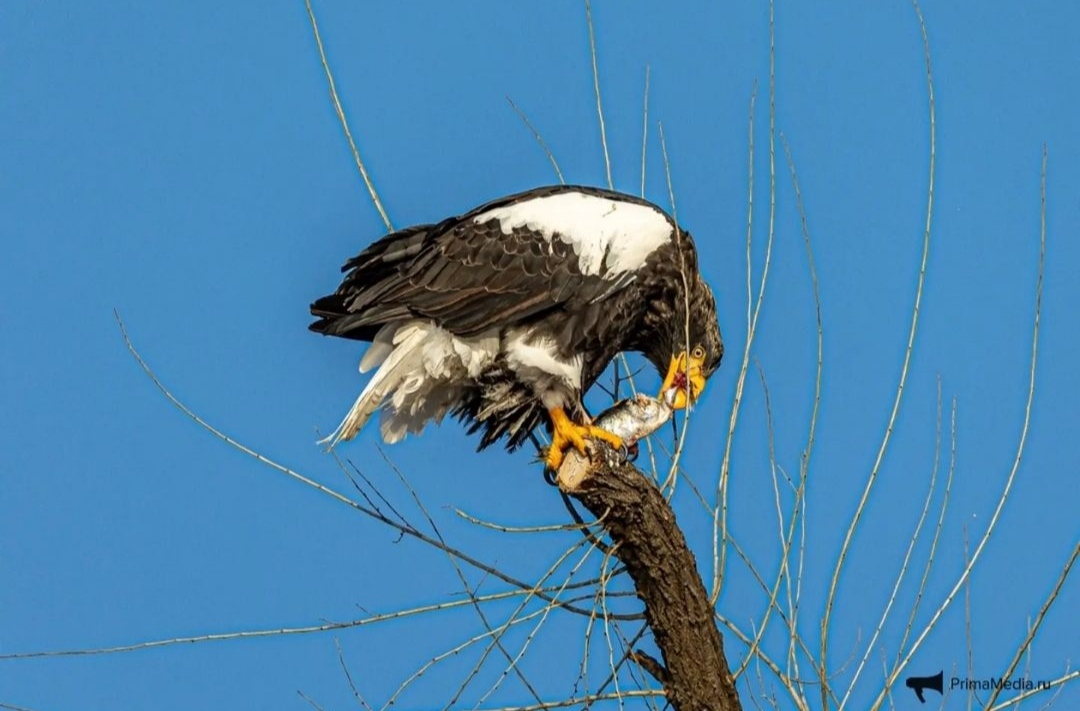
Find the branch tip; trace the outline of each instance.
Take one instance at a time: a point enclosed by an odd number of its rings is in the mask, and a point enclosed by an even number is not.
[[[670,676],[666,668],[657,660],[646,652],[635,650],[630,655],[633,660],[641,667],[662,684],[668,683]]]

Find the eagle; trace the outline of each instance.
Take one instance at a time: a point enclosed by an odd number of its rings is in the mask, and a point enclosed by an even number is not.
[[[480,450],[502,439],[511,451],[524,443],[538,426],[548,425],[552,442],[544,458],[548,469],[557,470],[570,446],[585,454],[586,438],[598,439],[621,449],[621,438],[594,425],[581,399],[619,352],[640,352],[664,377],[660,392],[679,410],[696,400],[721,361],[723,349],[714,296],[701,275],[693,239],[662,208],[641,198],[596,187],[560,185],[537,188],[497,199],[456,217],[391,232],[345,263],[340,287],[311,304],[312,332],[370,342],[359,364],[361,373],[376,370],[337,429],[322,442],[331,446],[354,437],[377,410],[383,441],[394,443],[451,413],[468,425],[470,434],[481,431]]]

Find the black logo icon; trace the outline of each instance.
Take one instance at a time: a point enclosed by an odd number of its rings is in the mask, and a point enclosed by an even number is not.
[[[920,702],[925,704],[925,699],[922,692],[927,689],[936,690],[939,694],[943,694],[943,672],[939,670],[939,673],[933,676],[917,677],[908,677],[905,682],[906,686],[913,689]]]

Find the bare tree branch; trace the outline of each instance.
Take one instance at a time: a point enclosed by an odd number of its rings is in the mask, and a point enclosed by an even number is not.
[[[625,566],[645,607],[645,617],[663,657],[663,667],[658,664],[648,671],[655,677],[663,679],[666,697],[676,711],[704,710],[735,711],[741,708],[733,678],[724,654],[722,638],[714,620],[714,612],[694,559],[668,501],[648,477],[627,463],[620,463],[612,449],[598,445],[591,463],[580,457],[569,456],[560,470],[558,480],[561,488],[579,501],[596,516],[604,515],[603,524],[613,544],[613,552]]]

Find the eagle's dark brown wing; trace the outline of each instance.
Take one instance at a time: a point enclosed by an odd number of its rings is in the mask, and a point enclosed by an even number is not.
[[[312,305],[312,313],[321,319],[310,327],[322,333],[370,341],[383,324],[407,318],[429,318],[457,336],[467,336],[536,319],[556,309],[581,316],[601,317],[603,300],[627,286],[636,276],[632,270],[615,270],[605,263],[583,265],[572,235],[546,234],[529,224],[508,227],[496,217],[483,218],[520,201],[571,190],[560,186],[509,197],[438,224],[415,227],[386,236],[344,265],[349,274],[334,294],[321,298]]]

